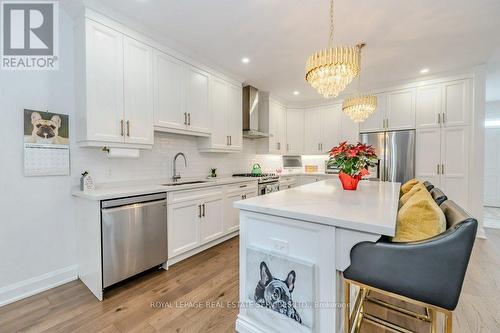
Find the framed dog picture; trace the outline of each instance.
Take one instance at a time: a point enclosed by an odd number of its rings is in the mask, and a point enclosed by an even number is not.
[[[247,314],[261,322],[268,322],[272,325],[279,325],[280,329],[291,332],[315,332],[315,325],[316,312],[315,307],[316,297],[315,288],[316,284],[315,265],[301,260],[254,247],[249,247],[247,251],[246,296],[248,303],[252,304],[252,308],[248,310]]]
[[[70,139],[69,132],[69,115],[25,109],[24,114],[24,172],[25,176],[46,176],[69,175],[70,170],[69,149]]]

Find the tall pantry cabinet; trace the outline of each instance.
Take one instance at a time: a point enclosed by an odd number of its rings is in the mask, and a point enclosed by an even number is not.
[[[445,192],[449,198],[455,201],[464,208],[468,207],[469,186],[468,181],[469,168],[470,116],[472,112],[472,104],[471,79],[466,79],[418,87],[416,97],[416,177],[423,180],[428,180]]]

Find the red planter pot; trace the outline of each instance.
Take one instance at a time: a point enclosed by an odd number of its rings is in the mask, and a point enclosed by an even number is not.
[[[356,176],[352,176],[342,172],[339,173],[339,178],[342,184],[344,190],[356,190],[359,182],[361,179],[361,175]]]

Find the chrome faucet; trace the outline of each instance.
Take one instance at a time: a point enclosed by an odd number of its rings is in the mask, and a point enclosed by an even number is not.
[[[186,168],[187,167],[187,163],[185,155],[181,152],[179,152],[174,156],[173,163],[173,174],[172,178],[173,182],[175,182],[181,178],[181,177],[180,173],[177,173],[176,166],[176,161],[179,156],[182,156],[184,160],[185,164]]]

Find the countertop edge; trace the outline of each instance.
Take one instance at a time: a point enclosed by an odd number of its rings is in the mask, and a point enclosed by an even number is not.
[[[100,189],[95,192],[86,192],[79,190],[74,190],[70,193],[73,197],[78,198],[96,201],[106,200],[147,194],[172,192],[177,191],[220,186],[242,183],[257,183],[257,179],[239,178],[223,178],[216,180],[211,180],[205,183],[190,184],[175,186],[164,186],[160,184],[140,185],[132,186],[128,190],[126,186],[106,189]]]
[[[370,225],[355,221],[350,221],[333,218],[328,217],[295,212],[286,211],[282,210],[265,208],[261,207],[257,208],[254,206],[246,206],[245,204],[237,202],[234,203],[234,207],[246,212],[269,215],[303,221],[310,223],[313,223],[348,229],[381,235],[389,236],[393,237],[395,234],[395,228],[386,227],[378,225]]]

